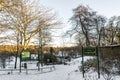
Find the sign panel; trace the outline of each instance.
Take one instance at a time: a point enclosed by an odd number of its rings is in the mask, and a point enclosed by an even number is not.
[[[30,60],[30,52],[28,51],[23,51],[21,55],[21,59],[22,61],[26,61]]]
[[[83,50],[83,54],[86,56],[95,56],[96,54],[96,48],[94,47],[84,47]]]

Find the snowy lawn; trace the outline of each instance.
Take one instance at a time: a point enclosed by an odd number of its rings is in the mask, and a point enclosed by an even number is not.
[[[81,58],[77,58],[79,59],[75,59],[70,62],[69,61],[69,65],[55,65],[55,70],[51,71],[47,70],[49,71],[44,71],[43,69],[43,73],[40,71],[34,70],[36,71],[32,70],[34,71],[28,71],[28,73],[27,75],[25,71],[24,71],[21,73],[19,73],[19,72],[15,74],[13,71],[13,74],[0,74],[0,80],[84,80],[86,79],[82,78],[82,72],[79,71],[78,66],[82,65],[81,64]],[[88,73],[90,74],[85,74],[85,77],[90,80],[104,80],[104,78],[97,79],[97,74],[95,73]],[[115,80],[120,80],[120,77],[116,77]],[[91,57],[85,57],[85,60],[89,58]]]

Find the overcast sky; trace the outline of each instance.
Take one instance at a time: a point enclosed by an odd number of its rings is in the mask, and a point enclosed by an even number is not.
[[[120,15],[120,0],[40,0],[40,4],[42,4],[42,5],[51,9],[51,8],[57,13],[59,18],[61,19],[65,26],[66,27],[70,26],[70,24],[68,24],[68,21],[69,19],[72,15],[72,9],[76,8],[77,6],[81,4],[83,5],[87,5],[95,11],[99,12],[97,13],[99,14],[108,17],[106,18],[110,18],[110,17],[115,15],[118,16]],[[62,40],[59,38],[56,39],[58,40],[53,43],[56,43],[58,45],[62,43],[60,41]],[[62,29],[62,31],[58,30],[59,31],[60,31],[58,35],[59,35],[65,31],[67,29]],[[59,39],[59,43],[57,43],[58,41]]]

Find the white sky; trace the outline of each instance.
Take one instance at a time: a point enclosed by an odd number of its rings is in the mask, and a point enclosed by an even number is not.
[[[105,16],[108,18],[112,17],[110,16],[118,15],[116,16],[120,15],[120,0],[40,0],[40,4],[42,4],[42,5],[51,9],[52,8],[56,13],[57,11],[58,17],[66,24],[64,24],[66,28],[71,25],[69,24],[68,23],[69,18],[72,16],[72,9],[76,8],[77,6],[81,4],[88,5],[89,5],[89,7],[93,9],[93,10],[98,12],[98,14]],[[57,38],[57,41],[54,42],[56,45],[60,45],[62,43],[61,40],[63,39]],[[61,33],[65,32],[66,29],[65,28],[61,30],[57,30],[60,31],[58,35],[61,35]],[[59,44],[58,44],[58,40],[59,40]]]

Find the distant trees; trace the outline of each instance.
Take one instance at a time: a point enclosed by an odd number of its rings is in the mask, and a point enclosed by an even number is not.
[[[110,18],[106,29],[107,31],[107,39],[108,43],[112,44],[119,43],[119,40],[120,36],[119,38],[120,28],[120,16],[116,17],[118,16],[114,16]]]

